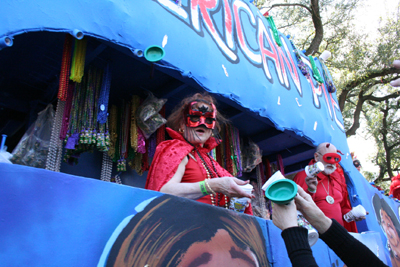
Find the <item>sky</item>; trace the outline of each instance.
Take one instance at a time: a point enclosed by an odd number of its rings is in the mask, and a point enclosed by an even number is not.
[[[357,13],[356,21],[358,30],[369,32],[369,37],[373,39],[376,35],[376,31],[379,26],[379,17],[385,17],[395,10],[399,2],[398,0],[382,0],[378,1],[374,0],[360,0],[364,7],[360,7]],[[376,154],[376,146],[374,138],[362,131],[365,127],[365,123],[361,122],[361,127],[357,131],[355,136],[348,138],[348,143],[350,151],[355,153],[355,154],[360,161],[362,166],[362,171],[378,172],[379,168],[372,163],[370,159]]]

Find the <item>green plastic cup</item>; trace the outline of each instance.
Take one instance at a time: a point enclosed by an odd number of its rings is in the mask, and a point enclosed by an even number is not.
[[[272,201],[273,202],[279,204],[287,204],[291,201],[293,200],[297,193],[297,184],[291,180],[287,179],[282,179],[274,182],[269,186],[265,192],[266,197]]]
[[[159,61],[165,56],[165,52],[163,48],[159,46],[155,45],[154,45],[146,48],[144,55],[145,59],[151,62],[155,62]]]

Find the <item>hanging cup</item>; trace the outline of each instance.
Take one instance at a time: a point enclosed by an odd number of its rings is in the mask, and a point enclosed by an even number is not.
[[[155,62],[159,61],[165,56],[165,52],[163,48],[159,46],[156,45],[150,46],[145,50],[144,55],[145,59],[151,62]]]

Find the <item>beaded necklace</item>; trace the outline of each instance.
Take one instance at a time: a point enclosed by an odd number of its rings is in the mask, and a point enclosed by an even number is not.
[[[136,95],[133,95],[132,98],[131,115],[131,119],[130,138],[130,143],[135,152],[137,152],[138,148],[138,131],[136,117],[136,111],[140,104],[140,97]]]
[[[117,126],[118,114],[117,107],[114,105],[112,105],[110,109],[110,114],[109,118],[110,126],[109,130],[110,132],[110,141],[108,155],[112,158],[110,159],[114,159],[115,155],[115,152],[116,140],[118,136],[117,131]]]
[[[73,55],[71,71],[70,79],[74,81],[74,82],[81,83],[84,72],[85,58],[86,54],[87,38],[83,38],[82,40],[75,39],[75,47]]]
[[[60,75],[59,84],[58,98],[62,101],[66,101],[68,94],[68,87],[70,70],[71,60],[73,39],[71,35],[70,34],[66,34],[63,49],[63,55],[62,59]]]
[[[205,178],[209,180],[215,177],[219,177],[218,173],[213,161],[212,157],[208,154],[207,155],[211,163],[216,176],[214,176],[214,174],[205,161],[197,147],[192,144],[187,140],[185,139],[190,145],[194,147],[194,149],[199,157],[206,172],[207,177]],[[210,194],[211,201],[213,206],[217,206],[220,207],[220,202],[221,198],[220,194],[224,196],[225,204],[225,208],[228,209],[228,201],[227,196],[219,193],[216,193],[217,201],[217,205],[215,205],[215,203],[214,194]]]
[[[108,63],[103,74],[103,78],[102,82],[101,87],[98,104],[97,121],[100,123],[106,123],[107,119],[108,106],[110,90],[111,80],[111,75],[109,63]]]
[[[60,135],[60,139],[64,139],[68,138],[67,135],[68,130],[70,121],[71,110],[73,99],[74,91],[74,87],[75,89],[74,83],[70,83],[68,87],[67,99],[66,100],[65,107],[63,115],[62,125]]]

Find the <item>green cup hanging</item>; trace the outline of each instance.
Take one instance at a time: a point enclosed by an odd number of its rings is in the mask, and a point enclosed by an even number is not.
[[[155,62],[159,61],[165,56],[165,52],[163,48],[159,46],[155,45],[151,46],[150,46],[145,50],[144,55],[144,57],[149,61],[154,63]]]

